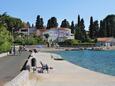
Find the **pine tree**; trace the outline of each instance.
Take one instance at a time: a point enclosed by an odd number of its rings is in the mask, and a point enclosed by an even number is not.
[[[87,37],[86,32],[84,28],[85,28],[84,21],[82,18],[80,22],[79,23],[79,25],[78,23],[75,27],[75,39],[77,39],[81,41],[81,42],[85,42],[87,39]]]
[[[43,29],[44,28],[43,23],[44,25],[43,18],[40,18],[40,15],[38,15],[36,21],[36,28],[39,29]]]
[[[82,39],[81,38],[82,42],[83,42],[87,40],[87,35],[86,34],[84,22],[83,17],[80,22],[80,27],[82,34],[81,36],[83,37],[81,37]]]
[[[51,27],[51,19],[49,19],[47,23],[47,29],[50,29]]]
[[[34,24],[32,24],[32,28],[34,28]]]
[[[94,37],[92,38],[96,39],[99,35],[99,25],[97,20],[95,21],[94,22],[93,28],[94,27],[93,29],[93,33]]]
[[[27,22],[27,25],[29,29],[31,27],[29,22]]]
[[[60,27],[63,28],[70,28],[70,24],[69,23],[65,18],[62,22]]]
[[[78,27],[80,24],[80,20],[81,22],[80,16],[79,14],[78,17]]]
[[[100,24],[99,36],[102,37],[115,37],[115,15],[109,15],[101,21]]]
[[[73,33],[74,35],[75,29],[74,21],[72,21],[71,23],[70,30],[71,28],[71,33]]]
[[[100,23],[99,36],[100,37],[107,37],[107,33],[106,26],[106,22],[101,20]]]
[[[49,19],[47,25],[47,29],[53,28],[57,28],[58,26],[57,20],[56,17],[51,17],[51,19]]]
[[[90,19],[90,23],[89,30],[89,36],[90,38],[94,38],[93,29],[94,28],[93,25],[93,17],[91,15]]]
[[[80,27],[79,28],[77,24],[75,27],[76,31],[75,29],[75,39],[80,40],[83,38],[81,36],[82,34]]]

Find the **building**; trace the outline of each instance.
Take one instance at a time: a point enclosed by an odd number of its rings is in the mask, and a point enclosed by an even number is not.
[[[22,28],[20,29],[19,29],[18,33],[21,33],[25,35],[29,35],[32,34],[36,32],[36,28]]]
[[[45,33],[44,31],[42,35],[45,40],[49,40],[47,41],[50,42],[57,42],[55,43],[59,42],[62,42],[68,39],[74,39],[74,35],[71,33],[71,29],[67,28],[52,28],[48,30],[45,31]],[[45,39],[47,38],[43,35],[45,34],[49,34],[49,35],[48,39]]]
[[[97,38],[97,42],[96,45],[100,47],[101,46],[110,47],[111,46],[115,46],[115,38],[109,37],[111,38],[107,37],[103,37],[105,38]]]

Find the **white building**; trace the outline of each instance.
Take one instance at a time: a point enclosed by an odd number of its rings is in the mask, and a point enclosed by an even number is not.
[[[74,35],[71,33],[71,29],[67,28],[52,28],[48,30],[47,29],[44,33],[43,31],[43,35],[42,33],[44,39],[46,39],[44,35],[45,34],[49,34],[48,41],[51,42],[49,41],[56,42],[62,42],[68,39],[74,39]]]
[[[99,46],[105,46],[106,47],[115,46],[115,38],[109,37],[106,37],[102,38],[97,38],[97,42],[96,45]]]

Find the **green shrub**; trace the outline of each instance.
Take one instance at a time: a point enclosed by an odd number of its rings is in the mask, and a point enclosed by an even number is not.
[[[71,39],[67,39],[69,40],[65,40],[64,43],[70,45],[75,45],[81,42],[79,40]]]
[[[17,44],[26,45],[32,45],[43,44],[44,43],[42,39],[38,37],[28,36],[29,37],[26,36],[24,37],[17,37],[15,40],[16,45]]]
[[[0,24],[0,53],[9,51],[11,48],[12,41],[12,37],[9,32],[4,26]]]
[[[3,43],[0,47],[0,51],[2,52],[6,52],[10,50],[11,48],[11,43],[6,41],[6,42]]]

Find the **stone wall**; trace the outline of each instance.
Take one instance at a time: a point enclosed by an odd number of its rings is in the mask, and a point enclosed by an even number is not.
[[[28,86],[29,85],[28,81],[29,77],[29,73],[26,69],[26,72],[25,70],[23,71],[17,76],[12,80],[5,84],[4,86]]]

